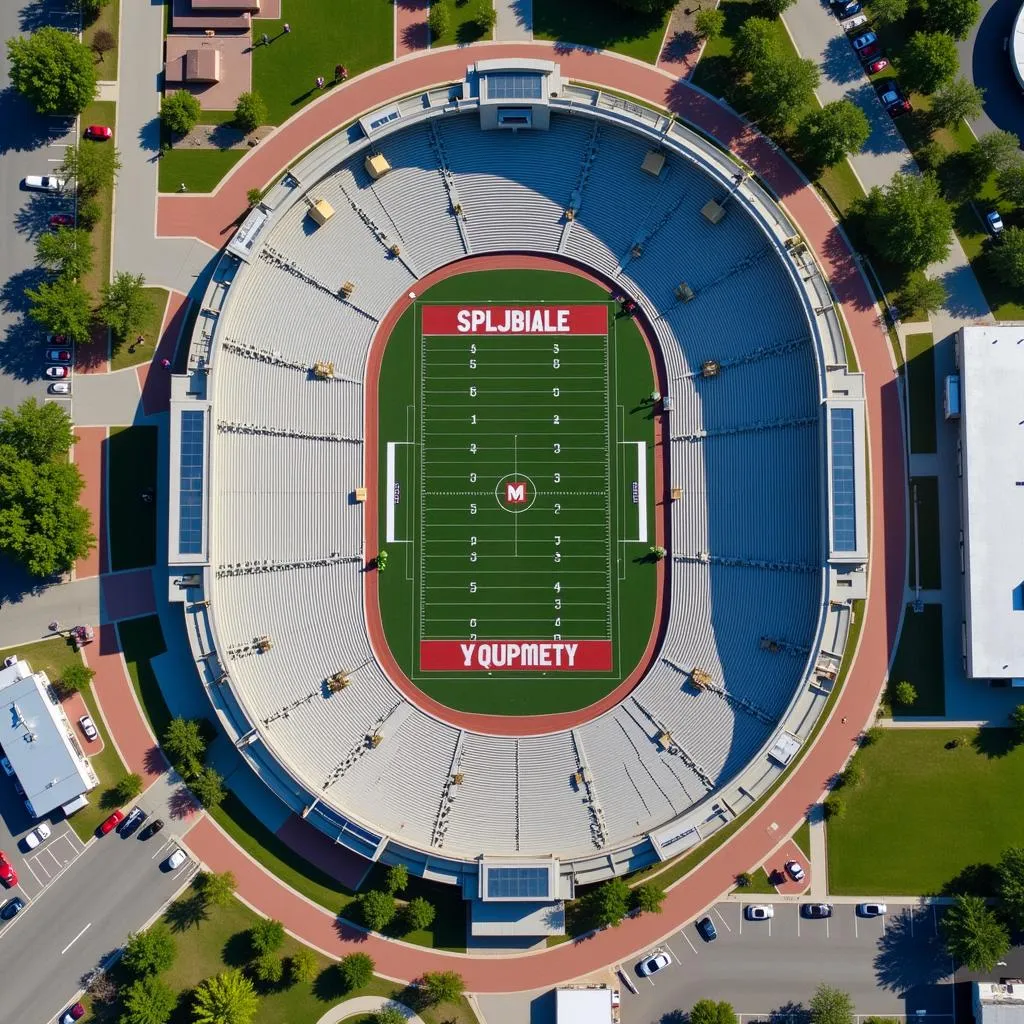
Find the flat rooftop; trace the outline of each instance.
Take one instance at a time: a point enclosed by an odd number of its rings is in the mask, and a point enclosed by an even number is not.
[[[1024,678],[1024,386],[1024,323],[963,327],[960,346],[962,410],[961,424],[967,675],[973,678]]]

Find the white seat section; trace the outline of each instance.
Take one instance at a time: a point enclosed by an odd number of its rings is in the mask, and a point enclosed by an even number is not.
[[[521,852],[538,855],[550,854],[564,850],[568,839],[586,836],[589,825],[584,788],[572,783],[572,777],[578,770],[569,732],[559,732],[541,736],[527,737],[520,740],[519,753]],[[588,844],[582,849],[593,850],[592,844]]]
[[[513,853],[517,851],[517,834],[516,739],[466,733],[460,768],[464,781],[453,789],[454,800],[443,850],[448,854],[471,854],[479,851],[485,836],[488,848],[497,853]]]

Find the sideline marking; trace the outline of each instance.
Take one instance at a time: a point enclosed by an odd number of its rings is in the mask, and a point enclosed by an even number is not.
[[[61,952],[61,956],[68,951],[71,947],[91,926],[91,921],[77,934]]]

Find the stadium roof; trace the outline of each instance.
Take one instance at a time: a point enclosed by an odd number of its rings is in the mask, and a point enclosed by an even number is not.
[[[961,441],[965,583],[965,616],[967,675],[973,678],[1024,678],[1024,506],[1024,416],[1020,405],[1024,388],[1024,325],[965,326],[959,336],[962,398]]]

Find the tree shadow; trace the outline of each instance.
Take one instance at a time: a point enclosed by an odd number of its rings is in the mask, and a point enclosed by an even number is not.
[[[460,45],[468,45],[478,41],[484,36],[484,28],[477,21],[468,21],[460,24],[456,32],[456,42]]]
[[[862,79],[862,71],[856,58],[851,51],[851,47],[846,36],[837,36],[830,39],[825,49],[821,63],[821,67],[824,78],[837,84],[848,84]]]
[[[63,579],[60,575],[40,580],[32,576],[22,564],[6,557],[0,557],[0,608],[8,604],[17,604],[27,595],[38,595],[50,587],[62,583]],[[0,365],[3,365],[2,360],[4,349],[0,347]]]
[[[975,895],[988,898],[994,896],[997,891],[998,883],[998,873],[994,865],[987,863],[976,863],[964,867],[958,873],[943,884],[940,894],[944,896],[965,895]]]
[[[773,1024],[811,1024],[811,1011],[800,1002],[790,1001],[770,1011],[767,1018]]]
[[[241,142],[245,137],[245,133],[232,122],[215,125],[209,135],[210,141],[220,150],[227,150]]]
[[[696,55],[700,42],[699,38],[690,30],[684,30],[673,34],[665,43],[659,58],[659,62],[684,64],[689,62],[690,58]]]
[[[25,33],[31,33],[50,24],[48,13],[45,0],[34,0],[22,7],[19,13],[19,26],[21,31]]]
[[[206,902],[200,894],[193,893],[176,900],[169,905],[165,914],[169,926],[172,932],[181,933],[187,931],[193,927],[198,928],[209,916],[209,910]]]
[[[62,201],[60,206],[55,206],[55,198],[38,193],[31,193],[24,204],[15,212],[14,219],[15,230],[32,241],[50,230],[50,216],[60,213],[74,215],[74,204],[72,199],[68,196],[66,206]]]
[[[402,36],[404,45],[411,49],[426,49],[429,43],[429,28],[426,21],[406,26],[403,30]]]
[[[11,86],[0,91],[0,124],[4,124],[4,130],[0,135],[0,154],[12,151],[33,151],[59,137],[60,132],[55,132],[58,123],[52,118],[45,118],[35,113],[28,101]],[[70,130],[74,123],[74,118],[68,118],[66,130]]]
[[[225,942],[221,951],[221,958],[228,967],[243,968],[253,959],[254,953],[251,940],[251,934],[247,929],[231,935]]]
[[[930,929],[921,922],[915,927],[911,908],[905,908],[901,913],[887,918],[885,931],[878,941],[878,948],[873,963],[877,986],[893,992],[914,1006],[928,1005],[935,1000],[923,997],[923,990],[934,986],[947,976],[949,971],[949,955],[938,929]]]
[[[19,271],[11,275],[4,283],[0,291],[0,307],[5,312],[11,314],[26,314],[31,306],[31,301],[26,294],[27,289],[37,289],[43,283],[51,279],[50,275],[43,267],[33,266]],[[40,333],[42,328],[36,328]]]
[[[348,993],[348,988],[338,964],[332,964],[326,968],[314,979],[312,987],[313,995],[317,1000],[327,1003],[336,1003]]]
[[[196,811],[198,805],[193,796],[186,786],[182,784],[174,792],[169,802],[169,815],[176,820],[183,820]]]

